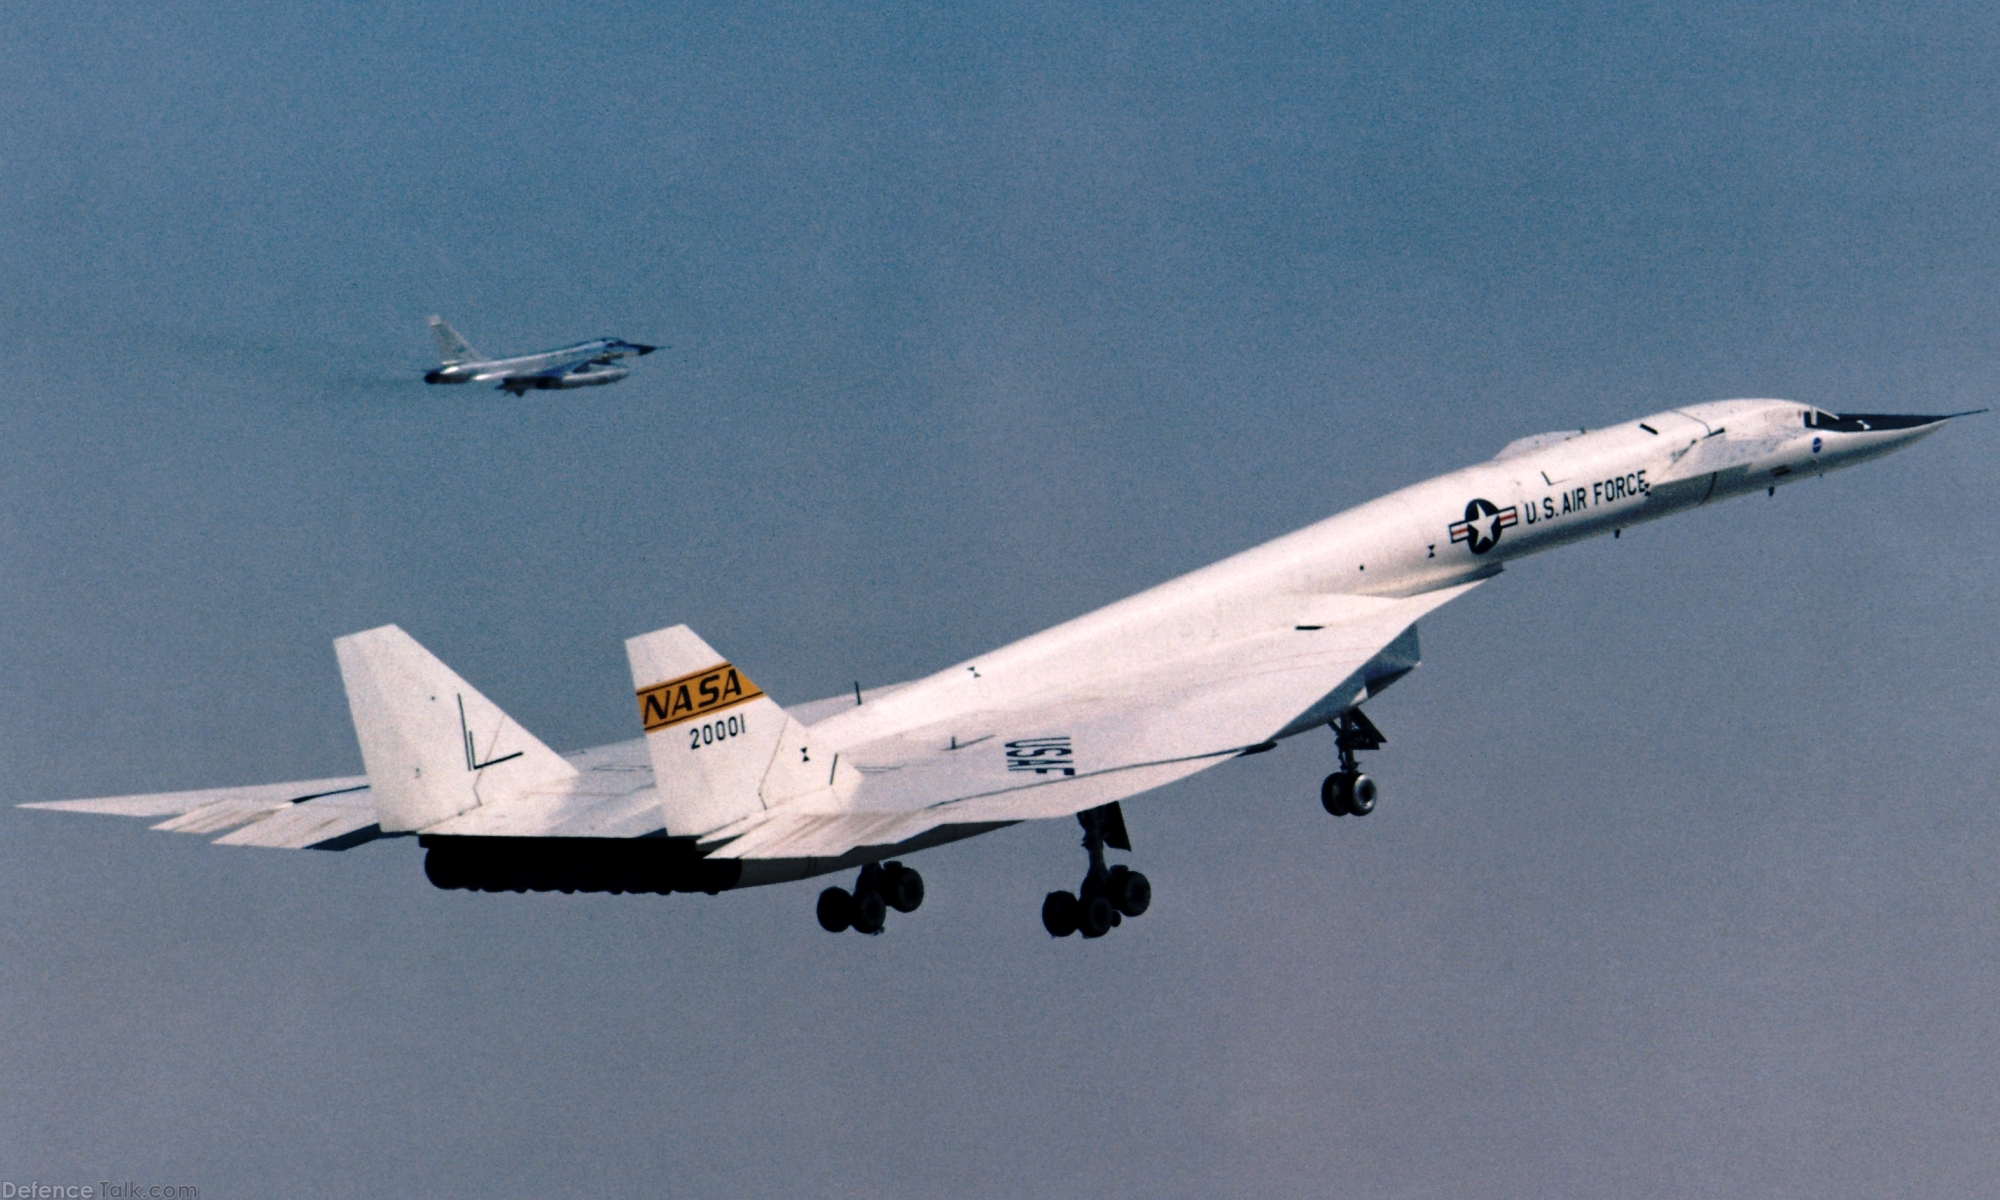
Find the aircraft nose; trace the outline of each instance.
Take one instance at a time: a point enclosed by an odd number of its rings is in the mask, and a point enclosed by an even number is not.
[[[1905,414],[1845,414],[1817,413],[1808,419],[1806,427],[1844,433],[1904,433],[1913,435],[1920,431],[1929,431],[1934,427],[1952,419],[1987,412],[1984,408],[1955,413],[1931,415]]]
[[[633,348],[638,356],[645,356],[655,351],[658,347],[652,345],[634,344]]]
[[[1933,415],[1905,414],[1858,414],[1847,419],[1861,423],[1863,432],[1892,432],[1921,429],[1972,413],[1956,413]]]
[[[1825,464],[1846,465],[1867,461],[1902,449],[1930,435],[1954,418],[1972,415],[1983,410],[1935,415],[1850,413],[1838,414],[1817,410],[1808,415],[1806,432],[1811,436],[1811,460]]]

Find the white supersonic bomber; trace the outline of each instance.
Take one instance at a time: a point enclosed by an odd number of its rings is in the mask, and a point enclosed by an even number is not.
[[[525,355],[491,358],[474,349],[441,317],[433,313],[428,322],[440,349],[441,364],[424,375],[425,384],[444,385],[494,381],[496,389],[522,397],[530,390],[564,390],[612,384],[630,375],[630,368],[617,365],[622,358],[647,356],[658,347],[607,337]]]
[[[784,708],[685,625],[627,642],[642,738],[568,754],[553,752],[396,626],[382,626],[334,642],[366,775],[270,785],[33,804],[24,807],[158,819],[155,829],[211,835],[224,845],[341,850],[376,838],[415,836],[436,887],[477,891],[715,892],[860,869],[853,886],[822,891],[817,916],[825,929],[880,933],[890,907],[907,914],[923,901],[923,880],[897,857],[1029,819],[1078,818],[1090,864],[1079,888],[1049,894],[1041,916],[1051,935],[1097,937],[1148,908],[1151,888],[1142,873],[1105,863],[1105,849],[1131,850],[1119,801],[1323,725],[1333,729],[1340,765],[1323,783],[1321,802],[1334,816],[1371,813],[1378,792],[1355,758],[1383,741],[1361,705],[1418,665],[1417,620],[1497,574],[1509,559],[1882,456],[1938,430],[1948,416],[1840,415],[1785,400],[1735,400],[1675,409],[1604,429],[1548,433],[1511,442],[1495,459],[1417,484],[923,679]]]

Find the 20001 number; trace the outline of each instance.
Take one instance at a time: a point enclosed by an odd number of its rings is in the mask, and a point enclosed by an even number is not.
[[[740,716],[731,716],[724,720],[720,720],[690,728],[688,732],[690,737],[690,749],[694,750],[747,733],[747,718]]]

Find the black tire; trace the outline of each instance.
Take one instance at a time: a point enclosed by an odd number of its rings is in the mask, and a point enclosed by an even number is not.
[[[1375,809],[1379,790],[1372,778],[1357,772],[1347,790],[1347,808],[1352,815],[1361,816],[1369,815]]]
[[[854,899],[846,890],[838,887],[829,887],[821,893],[817,906],[817,917],[822,928],[829,932],[838,933],[846,930],[853,924]]]
[[[1049,892],[1042,907],[1042,918],[1045,928],[1053,938],[1067,938],[1078,930],[1079,908],[1076,897],[1067,891]]]
[[[853,906],[852,927],[855,931],[865,934],[874,935],[881,933],[886,921],[887,904],[879,892],[867,891],[855,897]]]
[[[1349,816],[1346,797],[1347,774],[1343,772],[1337,772],[1327,776],[1323,781],[1321,791],[1322,806],[1330,814],[1336,816]]]
[[[1102,937],[1113,927],[1115,911],[1109,898],[1102,895],[1094,895],[1080,905],[1078,925],[1079,932],[1086,938]]]
[[[1127,872],[1122,876],[1114,879],[1113,901],[1117,909],[1128,917],[1135,918],[1145,913],[1149,907],[1152,895],[1149,881],[1143,874],[1136,872]]]
[[[885,900],[899,912],[907,914],[916,911],[922,904],[925,894],[924,884],[921,875],[913,869],[892,864],[895,869],[889,873],[885,888]]]

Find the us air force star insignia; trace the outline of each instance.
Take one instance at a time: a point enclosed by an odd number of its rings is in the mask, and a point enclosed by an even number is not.
[[[1449,525],[1450,538],[1453,543],[1468,542],[1471,553],[1478,555],[1489,551],[1498,542],[1502,529],[1518,524],[1518,510],[1514,505],[1500,510],[1487,500],[1480,498],[1468,502],[1465,511],[1465,520]]]

